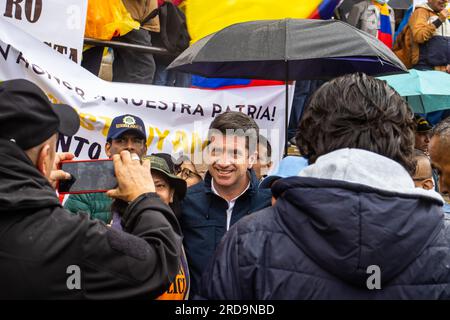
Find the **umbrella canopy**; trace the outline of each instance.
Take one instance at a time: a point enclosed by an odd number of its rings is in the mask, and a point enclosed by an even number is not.
[[[390,49],[377,39],[343,22],[336,20],[285,19],[281,20],[261,20],[235,24],[199,40],[181,54],[168,67],[181,71],[208,77],[264,79],[279,80],[326,79],[354,72],[362,72],[373,75],[401,72],[407,69]]]
[[[441,110],[450,109],[450,74],[439,71],[420,71],[412,69],[408,72],[410,73],[379,77],[379,79],[384,80],[402,96],[406,99],[415,113],[427,113]]]

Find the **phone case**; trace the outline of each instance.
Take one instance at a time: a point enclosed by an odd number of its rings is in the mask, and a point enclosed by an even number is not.
[[[97,193],[103,193],[109,190],[107,188],[106,190],[100,189],[91,190],[75,191],[71,191],[67,192],[61,191],[59,189],[59,185],[60,187],[59,181],[57,181],[56,188],[58,192],[60,195],[73,194]],[[90,159],[88,160],[69,160],[61,161],[58,165],[58,169],[61,170],[62,166],[66,163],[75,163],[90,162],[111,161],[113,160],[109,159]]]

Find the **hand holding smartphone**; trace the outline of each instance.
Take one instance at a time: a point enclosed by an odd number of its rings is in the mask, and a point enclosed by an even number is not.
[[[118,182],[118,187],[107,192],[108,196],[130,202],[134,200],[141,195],[145,193],[155,192],[155,187],[151,173],[150,159],[144,160],[142,164],[137,154],[132,154],[128,151],[123,151],[118,154],[113,155],[114,167]]]
[[[108,159],[73,161],[62,161],[60,164],[60,169],[70,174],[72,179],[66,180],[60,180],[58,188],[59,194],[68,194],[106,192],[108,196],[129,202],[132,201],[142,194],[150,192],[155,192],[155,186],[151,175],[150,160],[145,160],[142,165],[140,159],[136,154],[131,155],[129,151],[123,151],[113,156],[113,160]]]
[[[114,189],[117,185],[117,180],[115,176],[113,161],[109,159],[100,159],[98,160],[64,161],[60,162],[60,169],[70,174],[71,178],[67,180],[60,180],[59,183],[58,190],[60,194],[74,194],[87,193],[106,192],[107,190]]]

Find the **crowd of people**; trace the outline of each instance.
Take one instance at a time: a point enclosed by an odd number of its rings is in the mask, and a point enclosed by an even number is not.
[[[112,81],[121,82],[183,87],[191,87],[190,75],[166,69],[169,64],[174,60],[177,54],[181,53],[176,47],[166,48],[167,42],[172,39],[177,39],[177,35],[183,32],[187,33],[184,13],[177,7],[182,5],[183,1],[177,0],[122,0],[124,6],[132,18],[140,24],[139,29],[133,29],[125,34],[112,37],[112,41],[133,45],[171,49],[167,55],[138,51],[124,47],[116,47],[112,52]],[[104,46],[89,46],[84,51],[81,65],[95,75],[99,75],[102,61],[104,56]],[[170,3],[172,10],[176,10],[177,21],[165,21],[166,17],[161,16],[161,8],[165,2]],[[102,14],[95,11],[92,19],[96,19],[95,15]],[[184,41],[189,41],[186,34]],[[86,23],[87,28],[92,23]],[[87,19],[92,18],[88,15]]]
[[[450,118],[440,113],[440,122],[434,125],[423,115],[414,115],[406,101],[384,81],[359,73],[339,77],[326,82],[297,82],[309,98],[298,118],[292,117],[291,137],[300,154],[283,158],[275,168],[270,142],[262,135],[256,122],[245,113],[229,111],[220,114],[211,121],[201,164],[193,163],[187,154],[175,159],[172,155],[147,149],[148,135],[142,119],[132,114],[119,115],[112,120],[105,140],[105,154],[113,161],[117,187],[106,192],[71,194],[61,204],[56,191],[58,181],[70,179],[71,175],[59,169],[59,162],[74,160],[73,153],[56,153],[57,134],[74,136],[80,127],[79,115],[69,105],[53,105],[41,89],[30,81],[20,79],[0,82],[0,203],[0,288],[0,299],[112,299],[135,298],[170,300],[207,299],[450,299],[450,293],[450,147]],[[395,45],[396,18],[386,0],[364,0],[355,5],[345,18],[347,22],[372,34],[394,50],[401,48],[402,60],[412,62],[414,67],[450,72],[450,62],[434,55],[447,37],[447,1],[431,0],[415,9],[397,38],[410,46]],[[153,56],[127,50],[115,51],[112,81],[153,84],[158,69]],[[157,17],[146,18],[158,5],[156,0],[148,1],[123,1],[133,18],[144,22],[143,27],[115,40],[150,45],[159,23]],[[91,48],[85,54],[85,67],[93,65],[96,72],[104,48]],[[374,284],[370,282],[373,267],[379,268]],[[73,278],[70,270],[78,270],[79,278]]]

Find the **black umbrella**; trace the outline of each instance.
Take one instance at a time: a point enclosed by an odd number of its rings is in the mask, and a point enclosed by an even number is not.
[[[377,39],[341,21],[333,20],[285,19],[281,20],[261,20],[235,24],[223,29],[196,42],[177,57],[168,67],[180,71],[210,77],[285,80],[287,89],[287,80],[314,79],[328,79],[349,73],[362,72],[372,75],[387,74],[406,71],[405,67],[389,48]],[[286,91],[286,113],[288,102],[288,95]]]

